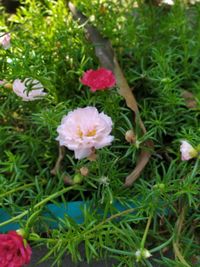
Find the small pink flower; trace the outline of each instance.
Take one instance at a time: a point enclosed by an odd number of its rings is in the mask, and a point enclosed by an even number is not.
[[[23,101],[33,101],[39,99],[47,94],[43,91],[44,89],[42,85],[38,80],[34,80],[30,78],[27,78],[23,81],[17,78],[13,83],[13,90],[16,94],[17,95],[22,98]]]
[[[10,43],[10,39],[11,39],[10,33],[6,33],[6,35],[5,33],[2,37],[1,34],[0,35],[1,36],[0,39],[0,43],[5,50],[9,49],[11,45]]]
[[[69,149],[75,151],[75,158],[82,159],[89,156],[94,152],[94,148],[97,149],[110,145],[114,138],[114,137],[110,135],[112,128],[113,124],[111,118],[102,112],[100,114],[95,107],[86,107],[84,108],[78,108],[68,113],[67,116],[64,116],[61,122],[61,125],[57,128],[58,136],[55,140],[59,140],[60,146],[65,146]]]
[[[186,161],[187,161],[197,156],[197,152],[186,140],[182,140],[184,141],[181,141],[181,145],[180,149],[181,153],[181,160]]]
[[[96,92],[94,91],[100,90],[104,90],[108,88],[112,87],[115,85],[116,81],[114,74],[110,70],[103,68],[101,68],[97,70],[90,70],[86,71],[81,79],[82,84],[83,84],[90,87],[91,91]]]

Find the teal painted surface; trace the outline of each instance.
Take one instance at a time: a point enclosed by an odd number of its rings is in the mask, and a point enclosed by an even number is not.
[[[53,229],[58,227],[59,218],[60,219],[64,219],[66,215],[78,224],[82,224],[84,221],[84,211],[83,213],[84,208],[89,208],[92,204],[89,200],[88,202],[78,201],[74,201],[76,202],[60,203],[57,205],[53,204],[49,204],[45,206],[43,210],[42,215],[48,225],[49,228]],[[0,232],[6,232],[12,230],[16,230],[20,228],[20,226],[18,222],[14,222],[1,227],[0,228]],[[132,204],[129,206],[125,206],[118,202],[113,203],[113,208],[115,208],[116,212],[120,212],[127,209],[136,207]],[[0,210],[0,223],[1,223],[8,220],[12,218],[10,214],[8,214],[5,210],[1,209]],[[103,213],[104,214],[103,210],[98,208],[99,207],[94,207],[98,214],[103,217]],[[26,220],[26,217],[22,218]],[[108,216],[110,215],[109,213]]]

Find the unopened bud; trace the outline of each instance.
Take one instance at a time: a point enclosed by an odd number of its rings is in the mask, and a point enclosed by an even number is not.
[[[64,183],[64,184],[68,185],[72,185],[73,183],[72,179],[71,178],[71,177],[66,175],[66,177],[65,175],[63,179]]]
[[[136,260],[138,262],[142,260],[143,259],[145,259],[151,257],[152,255],[148,250],[144,248],[145,249],[140,249],[135,252]]]
[[[159,184],[154,185],[154,188],[159,188],[157,189],[163,190],[165,188],[165,184],[161,183],[157,183]]]
[[[0,80],[0,86],[1,84],[4,88],[11,89],[12,89],[12,84],[8,82],[5,80]]]
[[[152,256],[152,255],[146,248],[145,250],[144,248],[143,253],[144,258],[148,258]]]
[[[4,83],[4,87],[8,89],[12,89],[13,87],[14,86],[10,83],[6,83],[5,85]]]
[[[73,179],[74,184],[78,184],[82,183],[83,180],[83,176],[82,175],[78,173],[78,174],[75,175]]]
[[[23,237],[24,239],[25,233],[24,229],[18,229],[17,231],[16,229],[17,234]]]
[[[86,158],[91,161],[96,161],[97,157],[96,152],[94,147],[92,150],[92,153]]]
[[[135,143],[136,141],[136,137],[133,130],[128,130],[125,134],[125,138],[127,142],[131,143]]]
[[[81,167],[80,170],[81,175],[83,176],[87,176],[89,173],[89,169],[86,167]]]

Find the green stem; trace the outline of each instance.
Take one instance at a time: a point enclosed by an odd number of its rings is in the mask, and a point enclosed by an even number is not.
[[[192,179],[195,175],[197,171],[199,165],[200,159],[199,157],[198,157],[195,163],[192,173],[190,178]]]
[[[144,233],[141,243],[140,250],[141,248],[141,252],[144,248],[145,246],[145,243],[149,229],[151,223],[152,217],[152,215],[150,215],[148,219],[146,227]]]
[[[42,206],[51,200],[58,197],[59,196],[73,189],[73,190],[78,189],[78,186],[76,185],[72,186],[71,186],[63,189],[58,192],[55,193],[44,199],[38,203],[33,207],[34,209],[38,208]],[[1,227],[13,222],[22,218],[28,214],[30,210],[27,210],[22,213],[8,220],[1,223],[0,222],[0,227]]]
[[[29,183],[31,184],[26,184],[18,187],[18,188],[13,189],[2,194],[0,194],[0,198],[4,198],[6,196],[18,191],[23,190],[30,187],[34,186],[35,183]],[[44,181],[41,183],[45,184],[47,182],[45,181],[44,183]]]

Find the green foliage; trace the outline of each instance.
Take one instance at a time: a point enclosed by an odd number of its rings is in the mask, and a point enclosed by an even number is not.
[[[115,0],[99,1],[78,0],[74,1],[77,6],[102,33],[111,40],[121,66],[130,85],[134,90],[140,109],[142,119],[147,129],[147,134],[142,137],[136,127],[137,144],[128,144],[124,137],[127,130],[133,128],[133,115],[116,89],[91,93],[88,88],[81,85],[79,80],[85,70],[99,67],[93,48],[86,40],[83,28],[73,20],[64,0],[52,1],[23,0],[16,14],[9,15],[0,7],[0,31],[11,31],[12,45],[9,50],[0,49],[0,80],[4,79],[12,83],[14,79],[30,77],[37,79],[43,84],[48,95],[44,99],[31,102],[24,102],[10,89],[0,86],[0,205],[18,219],[20,224],[29,234],[29,240],[36,245],[46,245],[49,251],[43,260],[53,256],[55,261],[53,266],[60,265],[64,253],[70,253],[74,261],[81,261],[82,257],[78,251],[80,244],[84,244],[86,261],[111,256],[118,260],[117,266],[154,266],[155,262],[161,262],[162,266],[184,266],[178,258],[168,257],[165,251],[173,248],[173,241],[176,240],[177,230],[176,226],[182,206],[186,207],[184,224],[179,242],[185,259],[192,267],[196,265],[191,261],[197,258],[199,247],[197,239],[199,194],[198,189],[199,168],[194,166],[194,162],[181,162],[179,149],[181,140],[185,139],[195,146],[200,144],[200,129],[199,125],[200,109],[200,57],[200,4],[187,8],[177,2],[172,8],[144,4],[135,0],[119,1]],[[57,135],[56,130],[63,116],[76,107],[97,106],[99,111],[103,111],[111,117],[114,123],[113,133],[115,140],[111,146],[99,150],[97,161],[75,160],[72,151],[67,150],[59,172],[55,177],[51,173],[58,156],[58,145],[55,139]],[[40,214],[47,202],[55,203],[91,199],[91,206],[85,206],[84,213],[85,218],[83,224],[78,225],[67,216],[62,220],[57,218],[59,229],[49,230],[45,218]],[[140,177],[131,188],[124,188],[123,183],[125,178],[133,169],[137,161],[139,148],[142,142],[149,138],[154,141],[154,150],[150,161]],[[66,189],[63,175],[74,177],[84,165],[89,169],[89,174],[84,179],[82,185]],[[136,264],[135,252],[140,248],[149,217],[152,221],[144,245],[154,256]],[[188,108],[182,95],[183,89],[191,92],[196,99],[196,107]],[[117,200],[128,208],[124,211],[116,211],[112,203]],[[41,231],[46,231],[47,237],[41,237]],[[156,261],[155,252],[161,256]],[[136,204],[136,208],[132,210],[132,204]],[[101,207],[103,214],[98,214]]]

